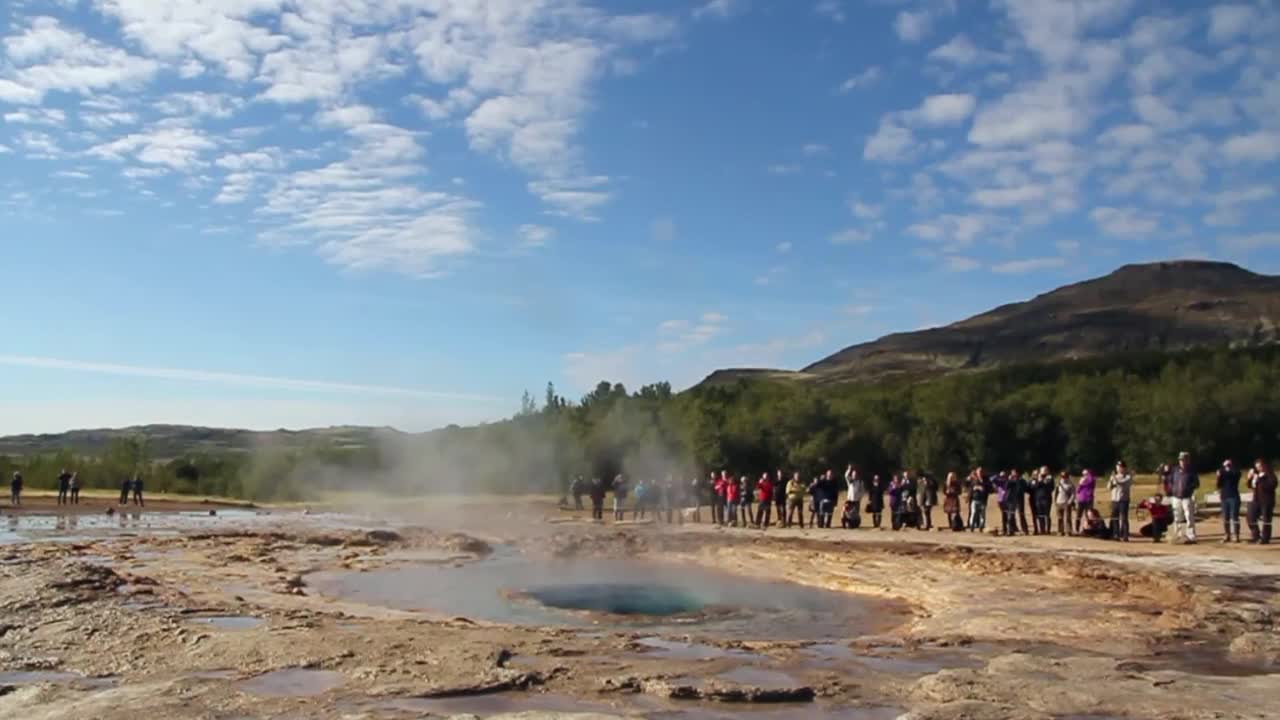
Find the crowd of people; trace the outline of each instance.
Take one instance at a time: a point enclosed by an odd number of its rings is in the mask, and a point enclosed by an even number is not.
[[[78,505],[80,501],[81,483],[78,473],[63,469],[56,478],[57,486],[57,505]],[[119,501],[119,505],[128,505],[131,497],[135,505],[145,506],[143,494],[144,486],[142,476],[136,475],[122,479]],[[21,472],[14,472],[11,481],[11,506],[21,506],[25,484],[25,480]]]
[[[599,478],[576,478],[569,486],[575,509],[584,510],[583,498],[590,500],[593,519],[603,520],[607,495],[612,494],[613,520],[653,518],[670,523],[703,522],[703,507],[709,508],[709,522],[726,527],[807,527],[824,528],[832,528],[838,512],[841,528],[884,527],[887,512],[889,529],[934,529],[934,510],[940,505],[946,528],[955,531],[984,532],[988,529],[987,512],[993,498],[1001,519],[991,527],[1003,536],[1040,535],[1080,536],[1128,542],[1134,477],[1124,462],[1117,462],[1112,473],[1104,478],[1085,468],[1077,478],[1065,470],[1054,475],[1047,467],[1024,473],[1016,469],[989,474],[980,466],[963,477],[949,472],[941,482],[925,472],[904,471],[885,478],[848,466],[840,483],[832,469],[807,480],[797,471],[787,477],[781,469],[755,477],[722,471],[682,482],[670,476],[664,481],[639,480],[633,484],[621,474],[608,483]],[[1188,453],[1183,452],[1175,465],[1158,468],[1157,491],[1136,505],[1148,518],[1137,534],[1158,542],[1165,538],[1196,543],[1196,497],[1203,487]],[[1216,486],[1226,542],[1241,542],[1242,483],[1252,495],[1245,513],[1252,543],[1270,544],[1278,478],[1265,461],[1259,459],[1244,477],[1229,459],[1217,471]],[[1109,516],[1104,518],[1096,503],[1104,492],[1109,499]]]

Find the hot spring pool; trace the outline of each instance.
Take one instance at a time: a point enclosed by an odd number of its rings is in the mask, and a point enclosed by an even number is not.
[[[709,607],[702,598],[682,587],[663,584],[601,583],[576,584],[539,586],[525,590],[522,595],[545,606],[567,610],[615,615],[667,617],[679,615],[696,615],[705,611]]]
[[[711,569],[629,558],[552,559],[528,557],[502,548],[491,557],[457,566],[408,563],[364,572],[352,571],[320,572],[307,577],[308,587],[323,596],[377,606],[511,624],[591,626],[601,624],[630,626],[647,631],[732,632],[735,639],[774,639],[809,640],[880,633],[902,622],[908,614],[907,606],[886,600],[730,574]]]

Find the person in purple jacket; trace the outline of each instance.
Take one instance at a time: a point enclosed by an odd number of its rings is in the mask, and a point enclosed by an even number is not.
[[[1090,469],[1085,469],[1082,474],[1082,478],[1076,488],[1075,506],[1077,515],[1076,516],[1075,530],[1078,535],[1081,531],[1081,526],[1085,516],[1094,506],[1094,496],[1096,485],[1096,478]]]

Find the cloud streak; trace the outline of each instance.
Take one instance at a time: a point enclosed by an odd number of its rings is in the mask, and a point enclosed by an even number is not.
[[[246,374],[194,369],[184,369],[142,366],[35,356],[0,355],[0,365],[41,369],[208,384],[239,386],[302,392],[335,393],[426,399],[464,400],[488,403],[505,402],[494,396],[437,391],[406,387],[323,381],[284,377]]]

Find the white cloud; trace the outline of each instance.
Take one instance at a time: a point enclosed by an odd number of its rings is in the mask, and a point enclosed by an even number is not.
[[[864,146],[863,159],[889,162],[896,162],[904,159],[915,146],[915,140],[911,130],[896,124],[892,118],[887,117],[882,119],[879,127],[875,133],[869,137]]]
[[[1042,257],[1011,261],[997,264],[990,267],[992,272],[1002,274],[1025,274],[1063,267],[1067,264],[1065,259],[1060,257]]]
[[[972,258],[964,256],[947,256],[943,258],[943,262],[945,269],[951,272],[969,272],[981,268],[981,263]]]
[[[677,231],[676,225],[673,219],[669,217],[662,217],[654,220],[651,224],[650,230],[652,239],[657,242],[669,243],[676,239]]]
[[[811,157],[819,156],[828,153],[830,149],[828,145],[817,143],[809,143],[802,146],[801,151],[803,155]]]
[[[32,108],[3,114],[3,121],[10,124],[25,124],[55,126],[63,126],[66,121],[66,115],[63,110],[55,108]]]
[[[1208,34],[1210,40],[1219,43],[1225,42],[1247,33],[1259,20],[1257,10],[1253,7],[1241,4],[1222,4],[1210,8],[1210,24]]]
[[[4,78],[0,78],[0,102],[5,102],[17,104],[39,104],[44,94],[35,88]]]
[[[1134,208],[1122,208],[1101,206],[1093,209],[1090,213],[1090,217],[1099,228],[1106,234],[1123,238],[1139,238],[1149,236],[1159,228],[1159,218]]]
[[[686,352],[693,348],[707,344],[727,331],[728,316],[717,312],[705,312],[699,319],[692,321],[679,319],[663,321],[658,327],[658,341],[655,349],[660,353],[671,355]]]
[[[518,228],[517,232],[521,239],[521,246],[527,248],[532,248],[543,247],[554,237],[555,233],[554,229],[546,226],[534,224],[523,224]]]
[[[846,21],[846,15],[842,3],[838,0],[819,0],[813,10],[819,15],[827,18],[837,23],[842,23]]]
[[[1214,210],[1203,217],[1204,224],[1219,227],[1240,225],[1244,220],[1244,207],[1274,197],[1277,191],[1269,185],[1253,185],[1223,191],[1213,196]]]
[[[528,185],[528,190],[552,208],[550,212],[556,215],[584,220],[595,220],[598,209],[608,202],[611,196],[606,188],[609,182],[608,176],[581,176],[531,181]]]
[[[281,167],[283,163],[278,150],[268,147],[264,147],[252,151],[241,153],[228,153],[218,158],[214,163],[218,167],[232,171],[261,170],[272,170]]]
[[[39,159],[54,159],[64,156],[64,151],[52,135],[43,132],[29,131],[24,131],[18,134],[16,138],[18,146],[23,149],[28,157]]]
[[[1261,232],[1252,234],[1223,237],[1219,241],[1220,246],[1227,250],[1241,253],[1264,249],[1280,248],[1280,232]]]
[[[1259,131],[1250,134],[1234,136],[1223,143],[1222,152],[1227,160],[1236,163],[1249,163],[1270,162],[1280,156],[1280,132]]]
[[[912,117],[925,125],[936,126],[954,125],[964,121],[972,114],[976,104],[976,98],[968,94],[953,94],[933,95],[925,98],[919,108],[914,112]]]
[[[995,147],[1030,143],[1051,139],[1072,137],[1085,131],[1091,123],[1090,112],[1068,88],[1047,80],[1012,92],[993,103],[986,104],[978,111],[967,139],[974,144]]]
[[[143,132],[133,133],[110,142],[94,146],[86,151],[87,155],[105,159],[122,160],[130,156],[147,165],[161,165],[177,171],[191,171],[205,163],[202,157],[205,152],[216,147],[216,143],[200,130],[182,126],[157,126]]]
[[[848,228],[832,235],[829,239],[832,244],[837,245],[843,245],[860,244],[869,241],[872,237],[871,233],[867,230],[859,228]]]
[[[1271,198],[1276,195],[1276,189],[1270,185],[1254,185],[1252,186],[1224,191],[1215,195],[1213,199],[1216,204],[1232,206],[1257,202]]]
[[[1127,124],[1112,127],[1103,132],[1099,137],[1099,143],[1106,145],[1115,145],[1129,147],[1145,146],[1154,141],[1156,137],[1154,130],[1149,125],[1137,124]]]
[[[883,208],[879,205],[864,203],[854,198],[850,198],[849,205],[850,212],[856,217],[863,220],[876,220],[882,215]]]
[[[746,5],[745,0],[705,0],[705,2],[694,9],[692,14],[695,19],[704,19],[708,18],[721,19],[726,19],[744,10]]]
[[[1155,95],[1147,94],[1137,96],[1132,99],[1132,105],[1135,112],[1143,121],[1152,125],[1163,128],[1170,128],[1180,126],[1183,122],[1181,116],[1175,111],[1163,100]]]
[[[955,214],[944,214],[933,219],[912,224],[906,229],[907,233],[920,239],[943,244],[944,250],[953,251],[969,246],[983,233],[998,225],[998,221],[991,216],[976,214],[965,215]]]
[[[927,57],[932,60],[950,63],[959,67],[967,67],[977,65],[1000,62],[1005,62],[1009,59],[1004,55],[977,47],[966,34],[960,33],[944,44],[931,51]]]
[[[785,241],[777,244],[775,247],[776,252],[780,254],[786,254],[790,252],[793,248],[793,243],[789,241]]]
[[[674,24],[654,16],[608,17],[573,2],[556,2],[536,9],[519,2],[487,5],[484,13],[476,13],[470,3],[443,3],[434,14],[416,16],[408,36],[420,70],[429,82],[465,91],[466,106],[473,106],[462,122],[472,149],[498,156],[535,178],[529,188],[563,215],[587,216],[608,197],[603,192],[574,187],[595,176],[586,171],[577,140],[583,117],[591,105],[591,91],[612,57],[628,44],[655,41],[674,31]],[[721,2],[702,6],[710,13],[731,9],[731,3]]]
[[[996,0],[994,4],[1005,9],[1019,31],[1024,45],[1050,66],[1063,66],[1077,59],[1081,51],[1082,37],[1087,31],[1105,28],[1127,15],[1134,0]]]
[[[921,40],[928,35],[932,25],[932,16],[926,11],[900,11],[897,15],[894,22],[894,30],[900,40],[913,43]]]
[[[199,92],[181,92],[167,95],[159,99],[154,105],[155,109],[165,115],[178,116],[186,119],[206,117],[221,119],[229,118],[239,111],[246,104],[243,98],[223,93]]]
[[[1028,184],[1014,187],[1002,188],[991,188],[975,191],[971,196],[971,200],[978,205],[990,208],[1004,208],[1020,206],[1037,203],[1045,199],[1048,193],[1046,186],[1035,184]]]
[[[337,107],[332,107],[320,112],[316,116],[317,122],[323,126],[343,128],[354,127],[377,122],[377,114],[374,109],[366,105],[346,105]]]
[[[57,19],[43,16],[33,18],[21,34],[4,39],[9,60],[15,65],[0,92],[24,102],[37,102],[49,91],[65,91],[86,94],[96,90],[114,87],[135,87],[149,80],[159,69],[160,65],[152,59],[134,56],[122,50],[94,40],[76,30],[66,30]]]
[[[839,92],[843,94],[850,92],[856,89],[868,87],[876,83],[882,76],[882,69],[878,66],[870,66],[856,75],[852,76],[843,82],[839,88]]]
[[[386,270],[419,277],[435,277],[449,271],[459,260],[474,252],[476,235],[470,220],[480,203],[455,193],[424,190],[412,181],[420,173],[423,151],[414,132],[393,125],[374,123],[347,129],[346,158],[298,170],[277,177],[256,213],[272,225],[259,236],[267,244],[312,246],[329,263],[356,270]]]

